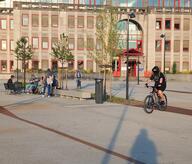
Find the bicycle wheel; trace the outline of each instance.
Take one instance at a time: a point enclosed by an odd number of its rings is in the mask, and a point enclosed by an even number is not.
[[[146,97],[144,101],[144,111],[147,113],[152,113],[154,109],[153,107],[154,101],[152,96],[150,95],[146,96]]]
[[[163,93],[164,97],[164,103],[165,104],[161,105],[161,109],[159,110],[165,111],[167,107],[167,103],[168,105],[167,100],[167,96],[164,94]]]

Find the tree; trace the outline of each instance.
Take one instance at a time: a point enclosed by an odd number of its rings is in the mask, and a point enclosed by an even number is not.
[[[89,55],[93,58],[97,65],[99,65],[100,68],[104,69],[104,96],[106,96],[106,74],[107,68],[109,68],[110,74],[110,98],[111,98],[112,78],[112,64],[113,58],[120,54],[121,49],[119,46],[119,41],[120,35],[119,35],[117,23],[118,23],[118,14],[115,8],[111,7],[109,8],[104,8],[99,14],[97,18],[96,27],[96,32],[97,42],[95,45],[93,50],[89,52]],[[88,46],[90,45],[88,44],[87,44]]]
[[[64,64],[67,63],[67,65],[70,61],[74,60],[74,57],[71,52],[69,48],[68,37],[68,36],[63,33],[63,34],[60,35],[60,40],[58,42],[53,45],[51,55],[61,62],[62,66],[62,88],[63,90],[63,86],[64,72]],[[67,69],[66,71],[66,90],[67,88]]]
[[[173,74],[176,74],[177,70],[177,66],[175,61],[173,64],[172,71]]]
[[[28,46],[28,42],[26,38],[25,37],[21,37],[20,40],[19,39],[16,43],[16,47],[14,52],[15,52],[17,60],[18,60],[22,61],[22,65],[24,72],[24,91],[25,93],[26,77],[26,70],[27,62],[32,59],[33,51],[32,52],[32,48],[29,44]]]

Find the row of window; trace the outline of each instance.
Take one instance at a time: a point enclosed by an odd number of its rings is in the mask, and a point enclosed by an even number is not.
[[[155,43],[155,48],[156,52],[159,51],[163,50],[162,49],[162,40],[156,40]],[[173,51],[176,52],[180,52],[180,40],[174,40],[174,44]],[[189,52],[189,40],[183,40],[183,46],[182,44],[183,50],[183,52]],[[165,51],[171,51],[171,41],[169,40],[165,40]]]
[[[94,38],[88,37],[87,36],[86,44],[83,37],[79,37],[81,38],[77,38],[77,49],[80,50],[84,50],[86,46],[87,51],[88,50],[93,50],[94,48]],[[32,45],[31,43],[33,49],[39,49],[40,47],[39,41],[41,39],[37,37],[32,37],[31,41]],[[44,49],[49,49],[49,38],[47,37],[42,37],[41,40],[41,48]],[[0,40],[0,50],[5,51],[6,51],[8,46],[7,44],[7,40]],[[75,38],[70,38],[68,39],[69,45],[69,49],[74,50],[75,48]],[[51,47],[55,46],[54,45],[54,43],[58,42],[58,38],[51,38]],[[14,49],[14,41],[12,40],[10,40],[10,50],[13,51]],[[98,50],[102,48],[101,46],[101,42],[98,40],[97,39],[96,47]],[[28,37],[25,38],[29,41]]]
[[[5,19],[0,19],[0,28],[1,30],[5,30],[8,29],[8,27],[7,20]],[[14,23],[13,19],[10,19],[9,21],[9,29],[13,30],[14,28]]]
[[[183,31],[189,31],[190,29],[190,19],[188,18],[184,18],[183,23]],[[172,25],[172,21],[171,18],[166,18],[164,22],[164,26],[165,30],[171,30]],[[175,18],[174,21],[174,30],[180,30],[181,28],[181,19],[179,18]],[[156,27],[155,25],[156,30],[160,30],[162,29],[162,25],[163,23],[162,18],[157,18],[156,21]]]
[[[7,61],[9,60],[0,60],[0,71],[5,72],[9,71],[8,70],[8,64],[10,65],[10,71],[13,71],[14,62],[13,60]],[[87,70],[93,70],[93,61],[91,60],[87,60],[86,62]],[[46,70],[48,67],[49,69],[49,61],[47,60],[42,60],[41,63],[43,69]],[[39,61],[35,60],[32,60],[31,65],[32,63],[32,68],[35,69],[39,69]],[[77,60],[76,63],[77,61],[78,68],[84,69],[84,61],[82,60]],[[52,64],[52,68],[57,68],[58,66],[58,62],[53,60],[52,59],[51,66]],[[71,61],[68,66],[69,69],[74,69],[74,62],[76,61]],[[27,62],[26,67],[29,68],[29,63],[28,64]],[[8,63],[9,61],[11,63]]]
[[[49,20],[49,15],[42,14],[41,17],[41,26],[44,27],[49,27],[49,21],[50,21],[51,27],[58,27],[59,24],[58,19],[58,15],[51,15],[51,19]],[[34,27],[38,27],[40,25],[39,16],[38,14],[32,14],[31,23],[33,28]],[[83,16],[77,16],[77,27],[80,28],[84,28],[85,26],[85,17]],[[92,29],[94,28],[94,16],[88,16],[86,17],[87,23],[87,28]],[[71,28],[75,28],[75,16],[71,15],[69,15],[68,18],[68,27]],[[28,26],[29,24],[29,15],[27,14],[23,14],[22,17],[22,26]]]

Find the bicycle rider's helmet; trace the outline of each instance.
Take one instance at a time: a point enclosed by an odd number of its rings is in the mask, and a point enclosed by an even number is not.
[[[154,66],[152,69],[152,72],[155,74],[159,74],[160,70],[158,66]]]

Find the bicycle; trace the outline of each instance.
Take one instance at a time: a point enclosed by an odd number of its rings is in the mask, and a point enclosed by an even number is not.
[[[167,107],[167,97],[163,92],[164,98],[164,104],[161,104],[160,99],[160,97],[158,96],[156,88],[154,86],[150,86],[146,85],[147,88],[152,88],[152,90],[149,95],[147,95],[144,101],[144,109],[146,113],[152,113],[154,109],[157,109],[161,111],[165,111]]]

